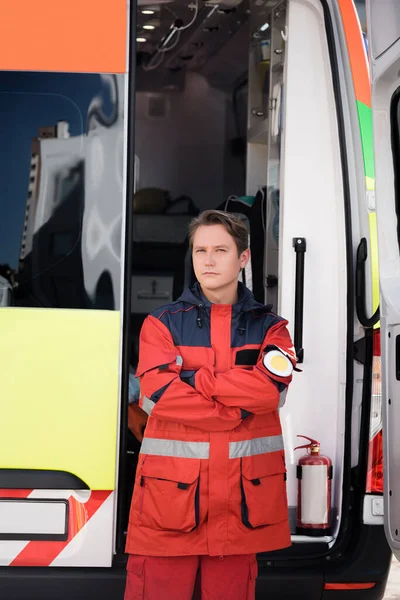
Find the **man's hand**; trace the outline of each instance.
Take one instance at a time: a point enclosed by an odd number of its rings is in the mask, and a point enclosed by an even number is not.
[[[137,403],[131,403],[128,407],[128,427],[129,429],[137,439],[141,443],[143,439],[143,432],[147,422],[148,418],[147,413],[142,410]]]

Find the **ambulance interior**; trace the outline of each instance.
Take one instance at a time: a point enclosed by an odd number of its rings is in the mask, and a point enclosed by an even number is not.
[[[280,201],[281,173],[280,152],[284,131],[284,84],[288,35],[286,1],[262,0],[183,1],[177,0],[153,4],[145,0],[139,0],[137,23],[137,57],[135,141],[136,167],[133,226],[133,266],[131,320],[131,363],[134,368],[137,360],[137,340],[143,319],[153,309],[176,299],[185,285],[193,281],[186,231],[187,224],[200,210],[217,208],[241,215],[249,228],[252,263],[243,277],[258,301],[273,304],[273,311],[281,311],[280,247],[283,207]],[[342,505],[344,404],[342,396],[335,401],[329,393],[324,392],[316,396],[306,362],[302,372],[295,376],[304,380],[302,385],[293,384],[282,414],[287,459],[290,517],[294,546],[290,553],[319,553],[332,544],[339,531]],[[331,534],[320,537],[296,535],[297,490],[296,464],[302,453],[294,451],[294,447],[303,443],[296,434],[304,434],[324,440],[322,454],[329,454],[333,461]],[[128,480],[132,480],[140,446],[130,434]],[[294,283],[290,282],[284,288],[294,296]],[[283,314],[289,320],[292,333],[294,314]],[[318,501],[313,515],[318,519]]]

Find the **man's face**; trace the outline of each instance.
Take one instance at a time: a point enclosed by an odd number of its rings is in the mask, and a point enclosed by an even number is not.
[[[250,251],[246,250],[239,258],[237,247],[235,241],[222,225],[216,224],[214,225],[201,226],[195,231],[193,242],[193,264],[196,277],[204,291],[209,290],[215,292],[233,286],[237,285],[238,277],[240,270],[245,267],[249,259]]]

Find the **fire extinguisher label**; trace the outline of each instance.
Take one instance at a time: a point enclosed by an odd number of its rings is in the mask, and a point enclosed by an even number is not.
[[[327,502],[328,492],[328,474],[326,465],[311,465],[313,466],[302,465],[301,492],[301,520],[303,525],[326,525],[328,522],[328,506]]]

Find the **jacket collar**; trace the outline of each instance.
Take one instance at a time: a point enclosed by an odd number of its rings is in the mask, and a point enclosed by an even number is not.
[[[242,283],[238,281],[238,300],[232,307],[232,315],[234,316],[242,312],[262,309],[263,312],[269,312],[273,306],[269,305],[265,306],[256,301],[251,291]],[[202,294],[201,287],[197,281],[192,287],[185,289],[178,301],[184,302],[199,307],[204,307],[210,310],[212,303]]]

